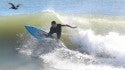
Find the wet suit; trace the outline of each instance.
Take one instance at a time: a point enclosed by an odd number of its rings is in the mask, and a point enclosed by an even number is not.
[[[57,34],[57,38],[60,39],[61,35],[62,28],[61,27],[66,25],[57,24],[57,26],[55,27],[51,27],[50,29],[50,33],[49,31],[48,36],[53,37],[51,36],[54,32],[55,33]]]

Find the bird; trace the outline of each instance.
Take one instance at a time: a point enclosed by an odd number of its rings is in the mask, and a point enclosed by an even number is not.
[[[16,6],[12,3],[7,3],[10,4],[12,7],[8,9],[13,9],[17,10],[20,6],[21,4],[16,5]]]

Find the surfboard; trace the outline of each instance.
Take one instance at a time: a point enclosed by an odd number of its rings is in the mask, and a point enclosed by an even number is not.
[[[41,40],[45,38],[46,38],[48,33],[45,31],[34,26],[26,25],[25,27],[28,32],[34,37]]]

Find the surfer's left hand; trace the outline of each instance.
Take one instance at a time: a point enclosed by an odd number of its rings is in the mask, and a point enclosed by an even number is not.
[[[73,28],[78,28],[76,27],[70,27]]]

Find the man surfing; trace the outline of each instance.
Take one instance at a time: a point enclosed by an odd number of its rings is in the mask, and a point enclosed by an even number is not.
[[[69,25],[65,24],[67,25],[59,24],[57,24],[56,21],[52,21],[51,24],[50,30],[48,34],[48,37],[52,37],[52,34],[55,33],[57,34],[57,39],[60,39],[62,30],[62,27],[68,27],[72,28],[76,28],[78,27],[73,27]]]

